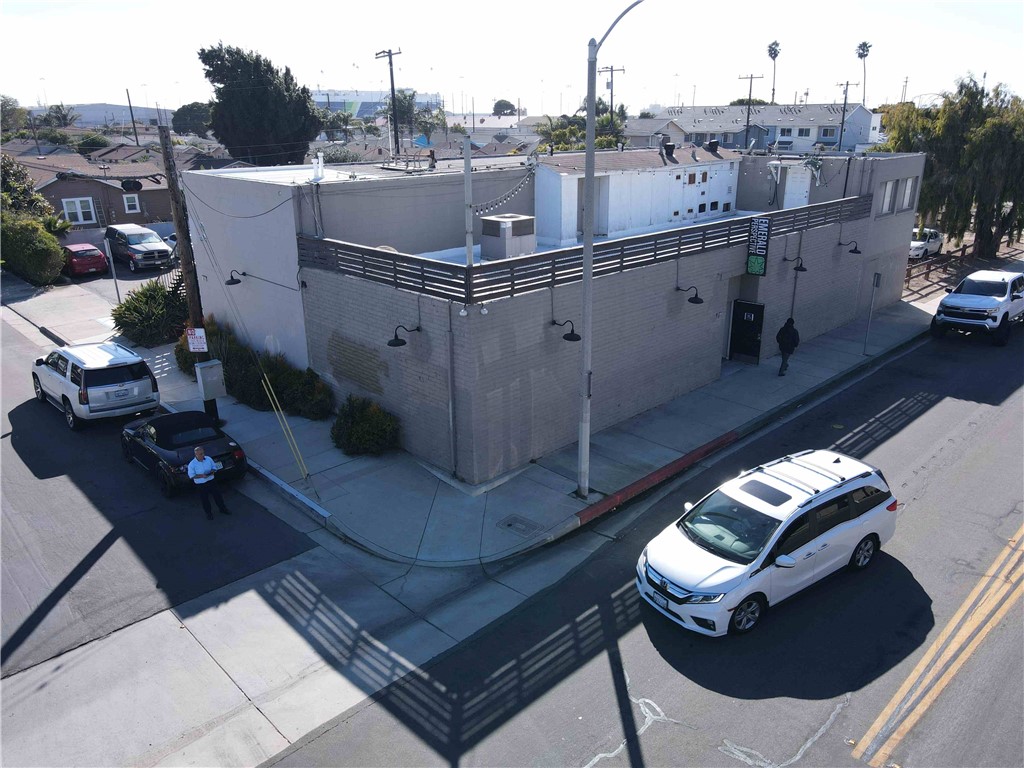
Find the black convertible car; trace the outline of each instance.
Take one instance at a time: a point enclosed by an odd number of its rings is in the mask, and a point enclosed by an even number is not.
[[[201,445],[218,467],[216,475],[219,479],[228,480],[243,476],[248,468],[246,456],[241,447],[220,429],[206,412],[189,411],[147,417],[130,422],[123,428],[121,440],[125,461],[134,462],[155,473],[159,480],[162,493],[169,498],[180,490],[190,488],[193,484],[187,473],[188,464],[194,457],[194,448]]]

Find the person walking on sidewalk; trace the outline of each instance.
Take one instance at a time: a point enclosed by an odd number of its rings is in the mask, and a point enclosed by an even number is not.
[[[781,364],[778,376],[784,376],[787,369],[789,359],[799,344],[800,340],[793,318],[788,318],[785,324],[777,333],[776,338],[781,354]]]
[[[188,464],[188,474],[195,484],[207,519],[213,519],[210,500],[212,494],[221,514],[230,515],[215,480],[215,465],[212,458],[206,456],[203,446],[196,446],[194,450],[195,458]]]

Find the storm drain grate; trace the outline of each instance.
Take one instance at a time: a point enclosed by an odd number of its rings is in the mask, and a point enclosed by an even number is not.
[[[541,526],[534,522],[516,515],[512,515],[500,520],[497,524],[498,528],[510,531],[525,538],[532,536],[538,533],[542,530]]]

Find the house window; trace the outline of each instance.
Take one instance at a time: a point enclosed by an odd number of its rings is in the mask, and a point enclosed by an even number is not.
[[[692,184],[696,183],[696,174],[694,173],[689,173],[688,176],[688,184]]]
[[[730,162],[729,165],[729,171],[734,170],[734,162]]]
[[[715,141],[717,138],[717,134],[713,133],[709,133],[708,138],[709,141]]]
[[[731,203],[726,201],[723,205],[723,212],[729,212],[731,209]]]
[[[718,201],[712,201],[710,205],[710,210],[715,211],[719,210],[719,205]]]
[[[91,198],[77,198],[73,199],[63,199],[62,204],[65,217],[68,221],[75,225],[92,223],[96,223],[93,202]]]
[[[705,171],[701,173],[701,182],[706,182],[708,178],[708,175],[706,171]]]
[[[702,203],[701,203],[698,208],[698,213],[702,213],[706,212],[706,208],[707,208],[706,204]]]
[[[779,134],[781,136],[792,137],[792,128],[781,128]]]
[[[798,137],[810,137],[810,128],[798,128]]]
[[[903,188],[903,192],[900,203],[899,210],[907,210],[914,207],[914,201],[917,177],[909,177],[902,180]]]
[[[141,209],[139,199],[139,195],[135,194],[128,194],[123,195],[125,210],[126,214],[140,213]]]
[[[723,133],[722,136],[722,140],[721,138],[722,143],[731,143],[732,139],[732,134],[728,133]]]
[[[882,214],[889,214],[894,212],[896,180],[891,180],[882,183],[881,198],[882,202],[880,212]]]
[[[820,133],[820,138],[836,138],[836,128],[832,127],[822,127]]]
[[[693,133],[693,142],[704,142],[706,139],[706,134],[702,132],[700,133]]]
[[[676,180],[681,180],[681,174],[678,174],[675,176]]]

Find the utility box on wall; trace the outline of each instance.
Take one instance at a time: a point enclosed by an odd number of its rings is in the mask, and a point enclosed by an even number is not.
[[[201,399],[205,401],[227,396],[222,364],[218,359],[209,361],[196,363],[195,371]]]
[[[501,214],[493,216],[481,217],[482,226],[481,243],[481,259],[486,260],[496,260],[531,254],[536,251],[536,236],[535,217],[521,214]]]

